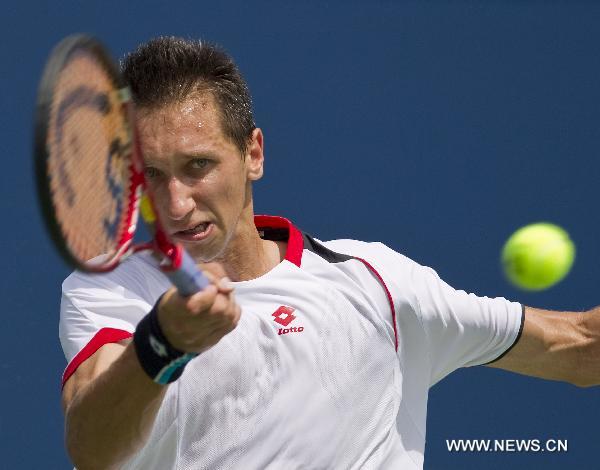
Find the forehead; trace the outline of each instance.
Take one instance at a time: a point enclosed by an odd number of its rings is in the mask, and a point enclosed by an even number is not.
[[[181,100],[178,100],[154,107],[148,108],[138,108],[137,112],[138,124],[144,128],[153,127],[165,128],[172,131],[180,127],[190,125],[201,128],[207,125],[220,124],[220,115],[218,106],[212,93],[206,91],[204,92],[196,92]]]
[[[142,146],[145,156],[152,156],[156,154],[175,153],[184,153],[205,146],[223,145],[229,141],[225,136],[222,128],[219,109],[214,97],[211,92],[193,93],[185,99],[169,103],[162,106],[138,110],[137,118]]]

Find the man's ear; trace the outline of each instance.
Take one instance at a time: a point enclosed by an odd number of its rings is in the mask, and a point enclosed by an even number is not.
[[[263,134],[260,128],[256,128],[252,132],[245,155],[245,162],[248,179],[251,181],[255,181],[261,178],[263,174],[264,156],[263,150],[264,150]]]

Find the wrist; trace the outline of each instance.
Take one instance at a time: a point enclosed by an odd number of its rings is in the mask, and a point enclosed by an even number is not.
[[[178,379],[181,375],[185,367],[190,360],[197,356],[197,353],[187,353],[172,346],[162,331],[158,318],[158,306],[160,302],[160,297],[153,308],[139,323],[134,334],[134,344],[139,363],[148,376],[155,382],[164,385],[172,382]]]

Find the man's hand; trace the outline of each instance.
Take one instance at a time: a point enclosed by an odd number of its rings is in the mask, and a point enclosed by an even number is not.
[[[159,323],[163,333],[171,345],[175,348],[185,352],[200,353],[213,346],[223,337],[235,328],[241,316],[241,309],[235,302],[232,285],[224,275],[223,269],[217,263],[211,263],[201,266],[205,273],[212,283],[202,291],[188,297],[181,297],[174,287],[164,294],[158,306],[158,315]]]

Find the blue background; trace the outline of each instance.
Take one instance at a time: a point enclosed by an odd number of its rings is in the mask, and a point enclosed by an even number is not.
[[[321,239],[344,237],[382,241],[419,262],[433,266],[450,285],[483,295],[501,296],[542,308],[584,310],[599,303],[600,251],[597,203],[600,145],[600,5],[593,2],[489,1],[432,2],[356,1],[161,2],[108,0],[100,2],[5,2],[0,27],[2,170],[0,174],[0,198],[4,219],[0,245],[5,253],[0,287],[4,302],[0,357],[0,441],[3,469],[70,468],[63,446],[63,420],[60,405],[60,377],[65,365],[57,335],[60,282],[70,272],[56,255],[44,231],[34,197],[31,158],[32,117],[38,80],[50,48],[66,34],[85,31],[99,36],[118,57],[152,36],[170,34],[204,38],[222,44],[237,60],[253,91],[257,121],[266,134],[266,178],[256,185],[256,212],[284,215]],[[600,468],[597,460],[600,390],[542,381],[482,367],[455,372],[430,391],[425,469],[534,468]],[[505,239],[519,226],[542,219],[564,225],[578,246],[577,261],[568,279],[546,292],[531,295],[515,290],[502,278],[498,254]],[[448,453],[445,438],[546,438],[569,439],[567,453]]]

